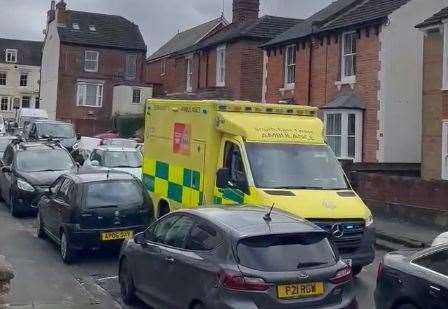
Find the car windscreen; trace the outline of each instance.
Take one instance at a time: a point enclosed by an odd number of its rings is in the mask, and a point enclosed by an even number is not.
[[[339,163],[329,147],[325,145],[272,144],[250,143],[245,143],[249,161],[255,184],[257,188],[282,189],[308,189],[341,190],[348,189],[348,185],[344,177],[344,175]]]
[[[135,207],[135,205],[143,205],[143,192],[141,186],[139,186],[137,182],[132,180],[124,180],[122,181],[113,181],[95,182],[87,184],[86,192],[85,205],[86,208],[111,207]]]
[[[38,131],[38,137],[41,138],[51,137],[56,138],[73,138],[75,137],[75,133],[72,124],[58,123],[40,123],[37,125]]]
[[[142,166],[142,157],[139,151],[107,151],[104,153],[103,164],[105,167],[116,168],[138,168]]]
[[[137,144],[138,143],[133,140],[123,139],[107,139],[103,141],[103,145],[113,146],[129,148],[136,148]]]
[[[9,144],[10,144],[11,140],[9,139],[0,139],[0,152],[4,152]]]
[[[253,269],[271,272],[296,271],[305,268],[322,267],[336,264],[336,257],[332,247],[325,234],[321,233],[304,233],[302,234],[265,235],[246,238],[239,241],[237,247],[237,255],[240,265]]]
[[[42,149],[40,150],[29,150],[21,151],[18,153],[16,162],[18,170],[25,172],[55,171],[60,171],[73,169],[74,165],[73,161],[67,151],[60,149]]]

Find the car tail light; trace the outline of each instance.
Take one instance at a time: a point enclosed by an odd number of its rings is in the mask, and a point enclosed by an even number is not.
[[[340,284],[345,283],[352,280],[352,271],[350,267],[347,267],[340,270],[331,278],[330,279],[331,282],[335,284]]]
[[[235,272],[221,272],[219,275],[219,279],[222,286],[227,289],[243,291],[265,291],[269,289],[270,285],[265,282],[262,278],[247,277],[242,275],[241,273]]]

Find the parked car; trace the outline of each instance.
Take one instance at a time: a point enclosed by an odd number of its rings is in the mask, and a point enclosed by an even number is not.
[[[28,141],[39,141],[43,140],[52,139],[56,140],[70,152],[72,151],[74,146],[77,141],[77,137],[74,128],[73,124],[59,121],[47,120],[36,120],[29,123],[24,129],[24,138]]]
[[[448,232],[446,232],[441,234],[435,238],[432,244],[432,246],[436,246],[444,244],[448,244]]]
[[[270,308],[357,308],[354,294],[351,269],[342,261],[331,245],[326,232],[311,223],[275,211],[268,217],[264,208],[247,207],[203,208],[173,212],[159,219],[144,232],[136,235],[123,244],[119,261],[119,279],[122,297],[126,303],[132,303],[136,296],[154,308],[209,308]]]
[[[389,254],[385,256],[379,267],[378,273],[377,286],[375,293],[375,300],[377,308],[386,309],[445,309],[448,305],[448,244],[419,251],[402,251]]]
[[[74,146],[74,148],[71,154],[75,161],[76,162],[80,164],[82,166],[87,159],[88,159],[90,155],[93,150],[94,149],[101,144],[101,139],[94,138],[90,137],[81,136],[77,143]]]
[[[77,166],[66,149],[56,144],[45,142],[26,142],[18,141],[9,144],[6,149],[1,162],[0,179],[0,189],[2,198],[6,201],[10,209],[11,215],[15,216],[24,213],[35,213],[37,210],[37,203],[42,193],[48,190],[50,186],[61,174],[76,170]]]
[[[12,141],[17,140],[17,137],[15,136],[0,136],[0,158],[3,158],[3,155],[7,147]]]
[[[153,222],[153,205],[140,181],[128,173],[109,171],[101,171],[90,173],[68,174],[60,176],[46,193],[41,198],[38,205],[37,226],[37,235],[42,238],[47,235],[60,246],[60,252],[63,262],[68,263],[73,261],[80,250],[91,249],[99,249],[105,247],[116,247],[121,245],[123,239],[131,237],[136,233],[143,231]]]
[[[48,119],[48,114],[45,110],[41,109],[29,108],[21,108],[18,113],[17,116],[16,121],[19,132],[20,131],[30,122],[35,120],[42,119]]]
[[[137,148],[138,144],[135,140],[120,138],[111,138],[109,139],[105,139],[102,141],[102,145],[113,146],[117,147],[132,148]]]
[[[94,148],[89,157],[84,163],[81,170],[86,171],[94,169],[105,169],[103,170],[112,169],[129,173],[140,179],[142,176],[142,154],[137,148],[124,148],[112,146],[99,146]]]

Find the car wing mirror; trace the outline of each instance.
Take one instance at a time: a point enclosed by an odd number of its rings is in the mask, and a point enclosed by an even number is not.
[[[216,187],[221,188],[225,188],[231,185],[230,178],[230,170],[227,168],[222,168],[218,170],[216,176]]]
[[[5,166],[1,167],[1,172],[4,173],[11,173],[11,171],[12,171],[10,166]]]
[[[145,232],[140,232],[142,233],[137,233],[134,237],[134,241],[135,243],[140,245],[145,246],[147,245],[146,239],[144,233]]]

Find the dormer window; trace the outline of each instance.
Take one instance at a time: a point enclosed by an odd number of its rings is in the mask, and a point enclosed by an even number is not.
[[[93,25],[89,25],[89,30],[95,32],[96,31],[96,27]]]
[[[17,61],[17,50],[15,49],[6,49],[6,57],[5,61],[8,63],[16,63]]]
[[[75,23],[74,22],[72,26],[74,30],[80,30],[79,24]]]

